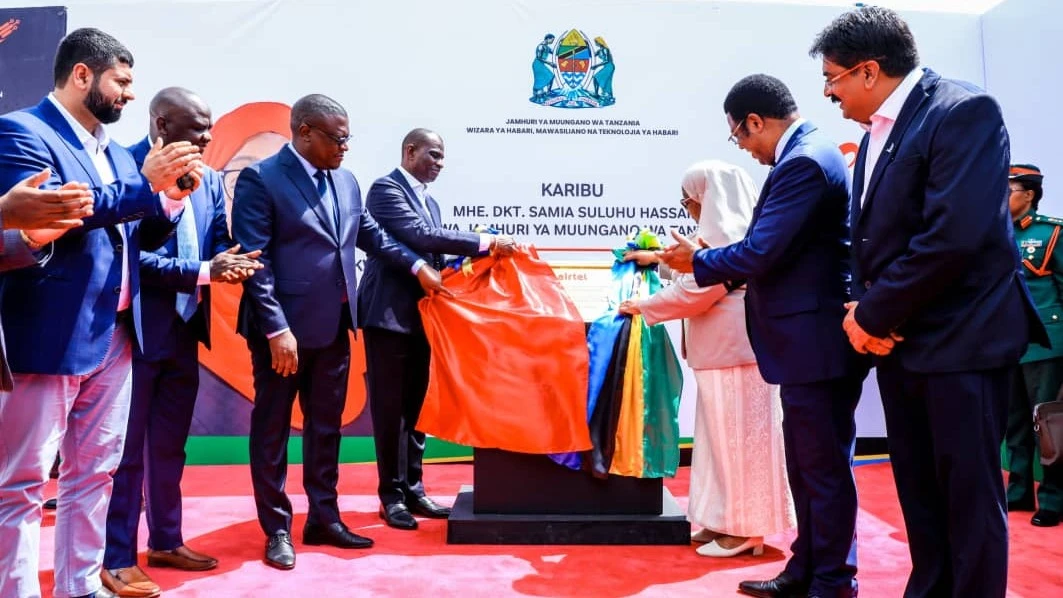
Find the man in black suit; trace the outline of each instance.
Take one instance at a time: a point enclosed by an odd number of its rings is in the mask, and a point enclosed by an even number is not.
[[[822,58],[825,95],[840,104],[843,115],[868,129],[858,153],[851,196],[853,299],[843,325],[855,350],[875,353],[893,471],[907,531],[913,566],[904,596],[959,596],[1002,597],[1006,594],[1008,547],[1006,504],[1000,457],[1010,387],[1028,342],[1048,341],[1023,280],[1008,209],[1009,140],[997,101],[969,83],[944,79],[930,69],[920,68],[915,41],[906,23],[892,10],[867,6],[842,14],[817,36],[811,53]],[[886,353],[873,348],[893,333],[902,339]]]
[[[427,388],[430,353],[417,304],[425,293],[409,276],[405,269],[371,254],[367,259],[359,302],[359,321],[365,336],[369,401],[373,425],[379,481],[378,492],[381,502],[380,516],[392,527],[411,530],[418,527],[412,513],[434,518],[447,518],[451,509],[439,505],[425,495],[421,472],[426,434],[415,430]],[[401,166],[374,182],[367,197],[367,208],[373,217],[388,234],[417,253],[420,259],[438,269],[443,269],[444,254],[475,256],[496,250],[506,255],[516,248],[510,237],[447,230],[442,227],[440,207],[427,191],[427,185],[435,180],[443,167],[445,154],[443,141],[437,133],[419,127],[407,134],[402,143]]]
[[[367,549],[373,541],[353,533],[342,523],[336,501],[341,418],[346,397],[350,352],[349,332],[357,325],[355,247],[388,262],[427,292],[444,291],[438,271],[386,234],[362,206],[361,193],[353,173],[340,167],[350,139],[347,112],[332,99],[315,93],[294,103],[291,114],[292,142],[271,157],[245,168],[237,179],[232,215],[234,240],[248,251],[261,250],[262,269],[245,282],[238,318],[238,330],[247,340],[252,359],[255,393],[250,432],[250,465],[259,521],[267,537],[265,563],[281,569],[294,568],[295,554],[290,535],[293,508],[285,492],[288,442],[293,401],[297,394],[306,420],[303,432],[304,486],[310,503],[303,544]]]

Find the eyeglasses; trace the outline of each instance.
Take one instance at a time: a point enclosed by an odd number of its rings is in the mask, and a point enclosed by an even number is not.
[[[1026,191],[1026,189],[1019,187],[1009,187],[1010,193],[1020,193]]]
[[[693,199],[689,197],[683,197],[679,202],[681,206],[686,210],[693,201]]]
[[[316,130],[331,140],[338,146],[342,146],[348,143],[352,137],[351,135],[341,136],[336,136],[316,126],[309,123],[303,123],[310,128]]]
[[[850,74],[856,71],[870,62],[875,61],[882,60],[881,56],[880,58],[874,58],[863,61],[829,78],[824,81],[824,89],[826,93],[832,91],[836,83],[845,76]]]
[[[737,134],[740,129],[745,123],[749,116],[748,114],[742,119],[737,123],[733,130],[731,130],[730,134],[727,140],[734,145],[738,145],[738,141]]]

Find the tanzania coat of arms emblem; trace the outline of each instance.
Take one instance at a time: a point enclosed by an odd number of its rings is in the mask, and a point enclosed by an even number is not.
[[[547,34],[537,47],[532,67],[533,77],[533,94],[530,101],[541,105],[562,108],[599,108],[615,104],[612,81],[615,68],[611,51],[601,35],[592,41],[579,29],[570,29],[558,39],[552,34]]]

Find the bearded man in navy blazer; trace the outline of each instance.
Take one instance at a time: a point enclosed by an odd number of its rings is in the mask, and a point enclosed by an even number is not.
[[[282,570],[295,566],[295,553],[291,538],[292,505],[284,492],[292,405],[297,393],[305,417],[303,435],[304,485],[309,501],[309,512],[303,532],[304,545],[326,544],[344,548],[368,548],[373,540],[351,532],[341,521],[337,503],[337,489],[341,418],[346,396],[350,355],[349,332],[357,327],[356,247],[407,272],[427,292],[444,292],[438,271],[400,243],[389,237],[362,206],[360,190],[352,173],[340,167],[350,139],[347,113],[338,102],[317,93],[300,99],[291,107],[292,142],[273,156],[244,169],[237,180],[232,214],[234,240],[247,250],[260,250],[263,269],[245,281],[237,324],[251,351],[255,392],[250,435],[250,465],[259,521],[267,537],[264,562]]]
[[[130,400],[132,346],[142,342],[137,260],[142,234],[134,222],[145,216],[176,216],[183,207],[183,198],[197,186],[201,177],[200,153],[191,143],[154,145],[139,169],[127,150],[111,142],[103,125],[117,121],[126,103],[132,100],[133,56],[120,42],[102,31],[90,28],[74,30],[60,43],[54,64],[55,90],[35,107],[0,116],[0,190],[48,167],[53,175],[43,186],[53,189],[73,180],[88,183],[94,195],[94,213],[71,231],[28,231],[24,239],[31,248],[51,251],[46,263],[4,275],[0,314],[4,323],[14,390],[0,399],[0,596],[39,596],[37,563],[43,486],[58,448],[64,458],[60,470],[56,525],[55,596],[63,597],[90,595],[100,590],[106,508],[112,489],[112,475],[120,460]],[[190,173],[192,189],[179,190],[176,179]]]
[[[365,334],[368,391],[373,427],[379,483],[378,492],[381,501],[380,516],[393,528],[410,530],[418,528],[412,513],[434,518],[446,518],[451,511],[426,496],[422,478],[422,465],[426,434],[415,430],[428,385],[430,352],[417,304],[425,293],[403,268],[398,268],[378,256],[368,256],[359,299],[359,323]],[[503,254],[511,253],[516,246],[510,237],[443,229],[439,204],[427,193],[427,185],[435,181],[444,165],[445,153],[443,141],[437,133],[419,128],[408,133],[403,140],[401,165],[388,175],[375,181],[367,195],[367,209],[385,232],[417,253],[421,259],[438,269],[444,268],[445,254],[464,256],[482,255],[495,248]]]
[[[848,294],[848,170],[841,152],[813,124],[800,117],[791,94],[781,81],[767,75],[752,75],[736,82],[723,103],[732,141],[763,164],[774,166],[766,179],[745,239],[724,248],[700,248],[673,231],[678,244],[666,250],[661,258],[676,271],[693,272],[699,286],[746,284],[746,324],[760,371],[767,382],[780,385],[788,476],[797,514],[798,534],[792,546],[793,555],[780,575],[767,581],[741,581],[739,591],[754,596],[855,596],[857,592],[855,527],[857,503],[852,461],[855,442],[854,414],[867,370],[866,363],[849,346],[841,326]]]
[[[920,68],[916,44],[907,24],[892,10],[868,7],[842,14],[818,35],[810,52],[822,58],[825,95],[840,104],[843,115],[866,128],[857,159],[851,205],[855,300],[846,316],[845,329],[855,350],[874,353],[885,414],[892,467],[905,521],[913,566],[904,596],[1005,596],[1008,553],[1006,502],[1000,459],[1010,386],[1028,342],[1048,342],[1023,280],[1008,207],[1009,140],[998,103],[970,83],[944,79],[930,69]],[[903,338],[890,348],[889,335]]]
[[[106,588],[121,596],[148,596],[161,590],[137,564],[138,537],[142,506],[146,506],[148,565],[200,571],[217,567],[217,559],[190,549],[182,538],[181,480],[186,460],[185,450],[199,385],[198,343],[210,347],[210,281],[238,283],[262,266],[255,261],[256,254],[239,255],[230,237],[225,210],[225,195],[220,174],[205,166],[201,186],[185,200],[185,207],[174,233],[157,250],[139,252],[144,343],[133,355],[132,398],[122,461],[114,475],[114,486],[107,516],[107,545],[101,577]],[[142,164],[154,140],[191,142],[202,152],[211,141],[212,113],[203,100],[186,89],[173,87],[160,90],[151,101],[149,136],[129,149],[136,163]],[[142,222],[141,228],[170,224],[153,219]]]

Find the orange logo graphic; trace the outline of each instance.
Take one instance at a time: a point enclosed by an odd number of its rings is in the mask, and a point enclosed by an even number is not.
[[[17,30],[21,21],[13,18],[0,25],[0,43],[2,43]]]

